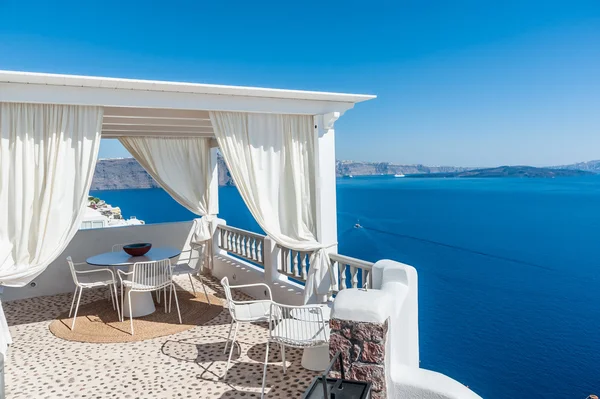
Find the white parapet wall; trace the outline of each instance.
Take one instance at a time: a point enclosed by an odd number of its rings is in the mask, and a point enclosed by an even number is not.
[[[189,237],[191,230],[192,222],[181,222],[153,224],[107,228],[79,230],[62,254],[39,276],[28,286],[18,288],[6,287],[3,294],[3,301],[50,295],[74,291],[74,285],[66,259],[67,256],[71,256],[75,262],[84,262],[87,258],[100,253],[111,251],[112,245],[139,242],[148,242],[156,246],[169,246],[182,249],[182,257],[187,256],[189,249]]]
[[[375,385],[377,396],[394,399],[482,399],[467,387],[445,375],[419,368],[418,309],[418,282],[416,270],[411,266],[389,260],[381,260],[373,266],[373,288],[369,290],[351,289],[340,291],[334,302],[332,312],[332,338],[329,350],[335,351],[358,346],[360,355],[350,355],[352,349],[348,350],[349,359],[345,362],[350,369],[350,374],[366,376]]]

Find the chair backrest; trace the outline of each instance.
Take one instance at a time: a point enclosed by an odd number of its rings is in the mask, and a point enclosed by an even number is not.
[[[190,257],[189,261],[191,264],[192,260],[196,260],[194,271],[195,273],[199,273],[203,270],[204,265],[208,259],[208,255],[209,245],[205,242],[201,244],[195,244],[190,241],[190,251],[189,249]],[[195,250],[198,255],[197,259],[192,257]]]
[[[128,244],[115,244],[114,246],[113,244],[111,251],[113,252],[117,252],[122,251],[124,246]]]
[[[288,346],[298,347],[302,348],[325,344],[329,341],[329,336],[330,328],[325,322],[323,315],[323,309],[318,305],[309,305],[299,306],[285,305],[273,302],[271,305],[269,321],[269,340],[278,342]]]
[[[70,256],[69,256],[66,258],[70,269],[73,280],[73,281],[77,286],[79,283],[77,277],[75,266]]]
[[[235,305],[233,302],[232,294],[231,293],[231,289],[227,277],[223,277],[220,282],[224,290],[225,295],[226,299],[226,304],[227,308],[230,312],[231,317],[235,319]]]
[[[141,262],[136,262],[133,266],[133,273],[131,276],[132,285],[131,289],[134,291],[148,291],[164,287],[172,283],[172,271],[171,264],[169,259],[162,259],[164,260]]]

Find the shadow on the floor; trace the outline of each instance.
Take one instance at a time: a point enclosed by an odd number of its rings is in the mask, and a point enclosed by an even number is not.
[[[225,354],[224,350],[227,337],[215,336],[211,338],[212,342],[199,342],[201,339],[195,337],[181,340],[169,340],[165,342],[161,348],[161,353],[172,358],[180,361],[191,362],[201,364],[224,361],[222,362],[226,362],[229,354],[229,346]],[[233,352],[232,361],[240,357],[239,345],[237,343]]]
[[[301,372],[295,367],[288,367],[287,373],[283,374],[281,363],[268,365],[266,385],[265,393],[267,398],[283,398],[288,399],[295,398],[299,398],[308,388],[314,377],[313,375]],[[227,383],[231,388],[231,390],[223,393],[220,398],[237,398],[242,396],[251,397],[260,397],[260,393],[262,385],[263,364],[255,363],[236,363],[230,370],[228,374]]]
[[[221,299],[225,299],[225,294],[224,296],[223,288],[218,280],[206,275],[202,274],[201,276],[192,276],[197,280],[202,282],[209,288],[214,291],[212,295]]]

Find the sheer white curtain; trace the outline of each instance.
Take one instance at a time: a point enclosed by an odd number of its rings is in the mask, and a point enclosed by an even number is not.
[[[210,116],[220,150],[242,197],[253,216],[264,231],[280,245],[296,250],[315,251],[310,260],[310,267],[304,294],[305,303],[319,301],[329,292],[331,281],[329,259],[326,252],[327,248],[337,244],[319,242],[316,226],[316,199],[315,142],[314,121],[313,116],[224,112],[211,112]]]
[[[216,226],[212,221],[218,212],[218,203],[211,201],[211,181],[213,174],[213,166],[211,160],[211,154],[210,139],[197,137],[176,137],[172,138],[160,137],[123,137],[119,139],[123,145],[142,166],[176,201],[189,210],[202,217],[195,220],[192,242],[200,244],[211,238]]]
[[[17,287],[26,285],[38,275],[61,254],[78,229],[87,201],[88,194],[95,168],[99,148],[103,109],[99,107],[10,103],[0,103],[0,285]],[[3,313],[0,313],[0,352],[5,352],[10,336]]]

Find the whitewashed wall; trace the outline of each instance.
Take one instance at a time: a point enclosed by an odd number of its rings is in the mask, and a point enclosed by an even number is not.
[[[97,229],[80,230],[61,255],[38,277],[30,285],[19,288],[5,287],[3,301],[55,294],[74,291],[74,286],[68,265],[66,261],[66,256],[71,256],[75,262],[85,262],[86,258],[101,253],[111,251],[112,245],[121,243],[144,242],[149,242],[156,246],[170,246],[188,250],[188,237],[191,231],[192,221],[188,222],[167,223]]]

